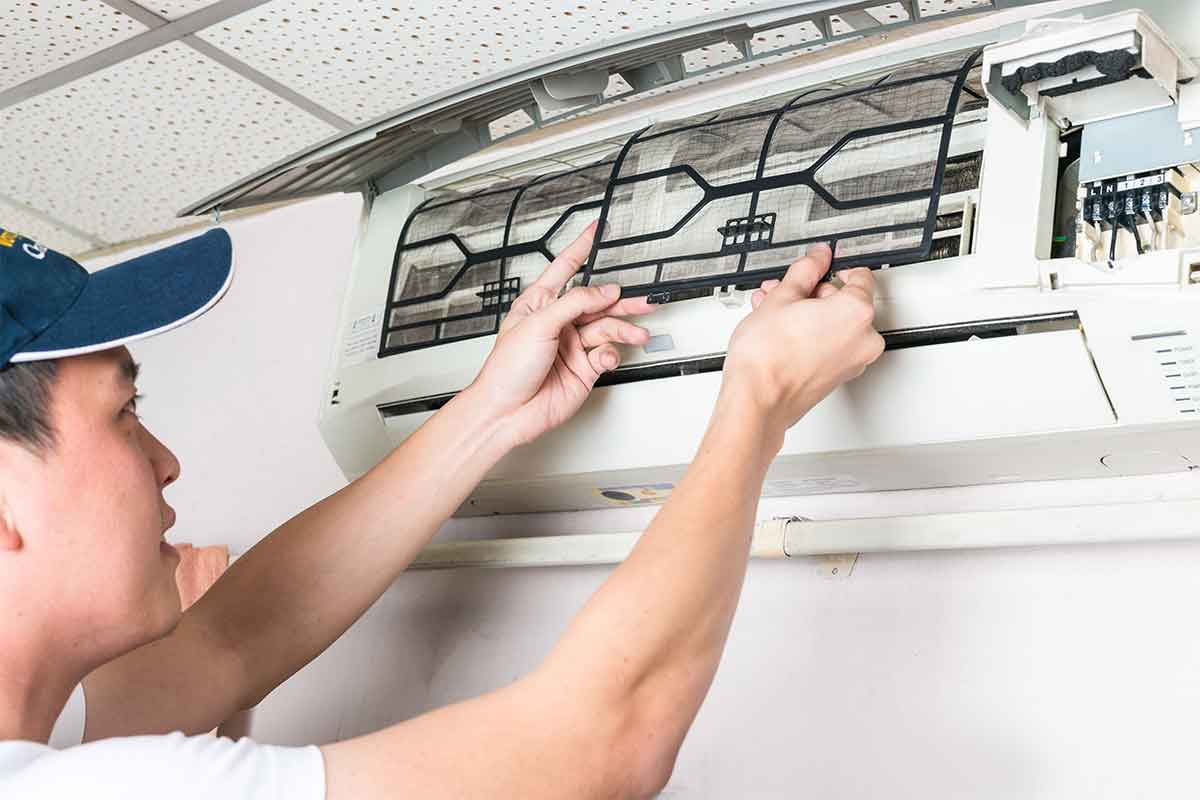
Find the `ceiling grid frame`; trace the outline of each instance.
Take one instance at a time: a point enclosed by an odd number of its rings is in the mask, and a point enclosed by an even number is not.
[[[14,105],[155,49],[263,4],[272,0],[222,0],[172,22],[150,29],[105,48],[93,54],[68,63],[49,72],[0,92],[0,109]]]
[[[633,93],[593,98],[562,113],[535,119],[535,128],[593,110],[610,99],[616,102],[638,99],[766,63],[754,46],[754,33],[807,21],[828,32],[808,49],[898,29],[922,21],[925,12],[884,24],[869,16],[871,29],[860,33],[851,26],[833,33],[830,19],[840,14],[887,6],[890,0],[830,0],[826,2],[779,2],[717,13],[609,39],[532,61],[417,100],[364,124],[345,135],[314,146],[182,209],[180,215],[206,214],[218,208],[231,209],[370,186],[376,192],[400,186],[488,146],[489,121],[534,104],[536,85],[556,76],[603,69],[628,79],[643,65],[660,67],[669,77]],[[740,61],[708,66],[688,73],[679,54],[724,41],[738,45],[743,57]],[[1042,0],[926,0],[937,3],[935,20],[974,12],[1034,4]],[[777,56],[787,58],[805,48],[791,44]],[[391,164],[383,172],[375,167],[380,160]],[[353,152],[345,153],[347,141],[354,141]]]
[[[176,220],[173,206],[203,186],[217,187],[261,163],[287,154],[307,142],[334,134],[337,130],[181,43],[174,42],[0,112],[6,147],[22,153],[44,152],[43,158],[13,159],[0,177],[0,192],[17,199],[63,227],[65,221],[103,242],[115,244],[195,224],[195,220]],[[44,143],[61,141],[67,135],[79,146],[46,148]]]
[[[75,252],[102,249],[111,245],[89,233],[65,224],[14,198],[0,193],[0,222],[37,241],[46,242],[50,241],[61,242],[57,248]]]
[[[0,92],[16,86],[66,64],[73,62],[145,32],[146,27],[135,19],[118,12],[100,0],[8,0],[0,17]]]
[[[182,35],[178,40],[208,57],[338,129],[347,130],[354,126],[351,122],[296,91],[278,82],[242,61],[235,58],[194,33]],[[147,9],[133,0],[100,0],[112,7],[139,21],[151,30],[169,24],[169,20]]]
[[[66,54],[74,60],[59,57],[48,60],[56,67],[10,86],[0,82],[0,118],[4,110],[65,86],[83,84],[91,76],[114,69],[125,62],[173,44],[185,46],[245,80],[338,131],[346,131],[355,123],[313,98],[334,96],[329,87],[316,79],[294,88],[240,54],[234,54],[214,43],[223,28],[230,28],[268,10],[262,6],[282,7],[288,0],[93,0],[87,0],[94,8],[102,4],[121,14],[127,23],[113,25],[116,41],[100,49],[76,47]],[[88,216],[72,216],[71,223],[61,219],[57,206],[50,209],[32,185],[0,186],[0,201],[9,215],[26,214],[26,228],[40,227],[62,243],[62,249],[77,252],[82,242],[92,249],[116,247],[129,240],[122,235],[114,238],[109,228],[91,225]],[[624,31],[653,29],[652,12],[665,6],[645,0],[602,0],[544,1],[522,12],[546,21],[556,14],[591,24],[583,41],[611,38],[612,32],[592,30],[601,27],[595,16],[607,14],[623,17],[619,27]],[[1003,6],[1007,0],[878,0],[858,2],[826,3],[850,10],[855,27],[887,28],[879,14],[884,7],[900,8],[912,20],[979,8]],[[760,0],[685,0],[668,20],[659,20],[672,25],[708,14],[739,10],[746,14],[769,13],[783,4]],[[698,75],[697,83],[758,65],[731,59],[725,45],[718,44],[688,55],[687,72]],[[816,49],[824,43],[799,30],[796,36],[789,35],[780,57],[789,57],[797,52],[798,38],[811,44],[806,49]],[[343,33],[363,24],[358,10],[373,3],[354,3],[350,13],[340,15]],[[472,24],[484,23],[494,28],[505,23],[492,20],[503,7],[490,4],[483,14],[476,15]],[[181,222],[159,223],[157,230],[138,230],[138,237],[170,234]],[[487,70],[464,53],[458,53],[466,68],[475,67],[474,80],[487,79]],[[440,16],[426,14],[433,20],[428,29],[412,36],[437,38]],[[570,50],[573,40],[558,38],[549,49],[550,56]],[[626,91],[618,75],[612,88],[621,93],[620,102],[635,99],[640,93]],[[760,57],[772,50],[760,41],[740,44]],[[434,78],[433,87],[448,79],[445,70],[432,70],[425,76]],[[523,50],[504,60],[514,64],[531,60]],[[509,123],[494,131],[502,136],[522,125]],[[305,5],[307,12],[321,13],[329,3]],[[428,6],[442,12],[437,3],[419,2],[409,6]],[[68,4],[73,14],[85,5],[79,1]],[[50,36],[62,41],[62,32],[51,30]],[[651,93],[671,92],[669,85]],[[421,84],[427,96],[430,83]],[[324,135],[311,143],[326,141]],[[399,3],[390,10],[403,10]],[[57,11],[63,3],[50,6]],[[852,13],[861,9],[870,9],[864,13]],[[839,39],[851,33],[843,30]],[[113,41],[110,35],[101,41]],[[183,223],[195,225],[195,219]],[[87,31],[94,38],[97,31]]]

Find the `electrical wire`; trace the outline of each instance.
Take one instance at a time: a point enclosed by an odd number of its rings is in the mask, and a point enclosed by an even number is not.
[[[1151,243],[1151,249],[1156,251],[1160,247],[1157,223],[1154,221],[1153,217],[1149,211],[1144,211],[1143,214],[1150,228],[1152,236]]]
[[[1126,226],[1133,236],[1135,243],[1138,256],[1145,254],[1145,251],[1140,234],[1136,216],[1132,213],[1123,218]]]

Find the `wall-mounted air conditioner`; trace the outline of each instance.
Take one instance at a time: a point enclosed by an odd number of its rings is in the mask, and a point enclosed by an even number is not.
[[[651,294],[664,306],[645,321],[653,337],[645,347],[629,348],[574,420],[507,457],[467,500],[461,514],[574,509],[661,502],[690,461],[715,399],[728,337],[749,308],[748,289],[780,273],[809,242],[833,242],[836,268],[867,265],[878,269],[878,322],[889,350],[862,378],[838,390],[791,431],[764,487],[769,496],[1183,471],[1200,466],[1200,216],[1195,215],[1200,147],[1192,137],[1195,40],[1175,45],[1163,31],[1200,31],[1200,6],[1153,0],[1144,14],[1123,3],[993,1],[934,16],[924,3],[792,3],[628,38],[523,68],[402,111],[272,168],[186,210],[192,214],[338,190],[363,190],[369,198],[319,421],[325,440],[348,478],[363,474],[474,377],[513,298],[594,218],[605,223],[577,283],[618,283],[626,294]],[[723,46],[737,61],[690,71],[688,53]],[[1031,22],[1069,5],[1071,17]]]

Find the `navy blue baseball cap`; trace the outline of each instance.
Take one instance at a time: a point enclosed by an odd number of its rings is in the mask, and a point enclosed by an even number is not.
[[[232,245],[228,232],[216,228],[197,237],[89,274],[73,259],[46,248],[28,238],[0,227],[0,369],[12,363],[69,357],[112,348],[173,329],[203,314],[227,292],[233,273]]]

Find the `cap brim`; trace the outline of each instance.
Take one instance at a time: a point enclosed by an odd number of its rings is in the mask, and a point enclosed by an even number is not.
[[[206,312],[225,294],[231,284],[233,273],[232,242],[224,229],[214,229],[192,239],[92,273],[78,299],[65,314],[11,358],[12,362],[43,360],[81,355],[117,347],[179,327]]]

